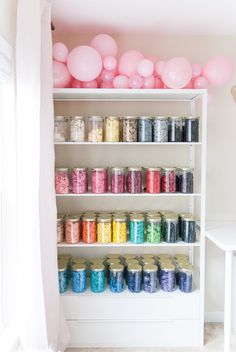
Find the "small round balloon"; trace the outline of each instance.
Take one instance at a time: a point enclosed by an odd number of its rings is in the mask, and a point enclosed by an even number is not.
[[[144,59],[144,55],[140,52],[136,50],[131,50],[126,52],[120,57],[120,58],[118,66],[118,70],[120,74],[125,75],[129,77],[136,73],[137,73],[137,67],[140,61],[141,61]]]
[[[136,74],[132,75],[129,79],[129,87],[133,89],[138,89],[142,88],[143,84],[143,77],[138,74]]]
[[[163,82],[168,88],[179,89],[185,87],[190,81],[192,77],[192,67],[188,60],[182,57],[175,57],[166,62],[163,69],[161,77]]]
[[[113,88],[113,86],[112,82],[102,82],[100,86],[100,88],[109,89],[109,88]]]
[[[203,69],[203,76],[205,76],[210,84],[218,86],[226,83],[232,78],[233,72],[233,65],[232,61],[227,58],[223,56],[220,56],[213,59],[206,63]]]
[[[104,69],[101,74],[101,78],[103,82],[112,82],[115,76],[115,74],[111,71],[107,71],[109,70]]]
[[[53,59],[59,62],[66,63],[69,51],[67,47],[64,43],[58,42],[54,44],[52,48],[52,53]]]
[[[196,78],[193,82],[193,88],[196,89],[207,89],[209,85],[208,81],[204,76],[200,76]]]
[[[69,84],[71,80],[71,76],[66,65],[63,63],[53,60],[53,68],[52,66],[53,74],[53,87],[56,88],[64,88]]]
[[[143,79],[143,87],[141,88],[146,89],[153,89],[155,86],[155,77],[152,75]]]
[[[154,64],[151,60],[147,59],[142,59],[144,60],[140,61],[137,67],[137,73],[143,77],[148,77],[152,75],[154,71]]]
[[[116,88],[129,88],[129,80],[127,76],[123,75],[119,75],[115,77],[113,81],[113,87]]]
[[[116,57],[112,56],[108,56],[104,58],[103,63],[104,68],[110,71],[112,71],[116,69],[117,65],[117,61]]]
[[[83,82],[82,85],[83,88],[97,88],[98,86],[98,85],[96,80],[92,80],[92,81]]]
[[[74,79],[73,79],[71,83],[71,87],[74,88],[81,88],[82,86],[82,82],[78,81],[80,80]]]
[[[116,56],[118,50],[116,42],[110,35],[106,34],[99,34],[94,37],[91,42],[91,47],[95,48],[100,54],[102,57],[103,58],[107,57],[108,56]]]

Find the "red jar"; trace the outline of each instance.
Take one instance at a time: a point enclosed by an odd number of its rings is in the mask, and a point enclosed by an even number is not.
[[[172,193],[176,192],[176,169],[174,168],[163,168],[162,171],[161,186],[162,192],[167,193]]]
[[[107,169],[105,168],[94,168],[92,169],[91,182],[91,187],[92,193],[98,193],[96,194],[106,193],[108,188],[108,176]]]
[[[149,193],[160,193],[161,191],[161,168],[155,167],[151,168],[147,168],[146,171],[146,192]]]
[[[82,239],[84,243],[92,243],[96,242],[96,217],[94,216],[83,216],[82,221]]]
[[[88,192],[87,191],[87,169],[85,168],[73,168],[72,171],[72,193],[79,194]]]

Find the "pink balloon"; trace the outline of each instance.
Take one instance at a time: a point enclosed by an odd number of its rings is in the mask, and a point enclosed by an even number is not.
[[[163,89],[164,86],[163,83],[160,78],[155,78],[155,88],[158,89]]]
[[[201,75],[202,69],[200,65],[198,64],[192,64],[192,77],[193,79],[199,77]]]
[[[147,59],[142,59],[144,60],[140,61],[137,67],[137,73],[143,77],[148,77],[152,75],[154,71],[154,65],[152,61]]]
[[[56,88],[63,88],[67,86],[70,82],[71,80],[71,76],[67,68],[67,66],[63,63],[53,60],[53,87]]]
[[[175,57],[166,62],[163,69],[162,74],[161,76],[162,80],[167,87],[175,89],[179,89],[184,87],[190,82],[192,75],[192,68],[188,60],[182,57]]]
[[[102,60],[100,55],[94,48],[87,46],[80,46],[75,48],[69,53],[67,63],[68,69],[72,76],[81,81],[91,81],[97,78],[101,71],[102,67]]]
[[[226,83],[231,79],[233,74],[233,70],[234,70],[232,61],[225,57],[221,56],[220,56],[213,59],[206,63],[203,69],[203,74],[207,79],[209,83],[209,84],[216,85],[221,85]]]
[[[160,60],[156,62],[155,65],[155,74],[158,75],[156,76],[160,78],[162,74],[163,68],[164,70],[165,62],[165,61]]]
[[[107,82],[112,82],[115,76],[115,74],[111,71],[107,71],[109,70],[104,69],[101,74],[101,77],[102,81]]]
[[[90,80],[92,81],[82,82],[82,87],[85,88],[97,88],[98,86],[97,81],[95,80]]]
[[[136,73],[137,73],[137,67],[140,61],[142,61],[144,58],[143,54],[140,52],[136,50],[132,50],[125,52],[120,58],[118,68],[119,73],[125,75],[129,77]]]
[[[58,42],[54,44],[52,48],[52,53],[53,59],[54,59],[59,62],[66,63],[69,51],[65,44],[61,43],[62,42]]]
[[[91,46],[97,50],[103,58],[107,57],[108,56],[116,56],[118,50],[116,42],[110,35],[106,34],[99,34],[94,37],[91,42]]]
[[[138,89],[142,88],[144,81],[142,77],[138,74],[136,74],[132,75],[129,79],[129,84],[130,88],[134,89]]]
[[[105,88],[106,89],[113,88],[113,86],[112,82],[102,82],[100,86],[100,88]]]
[[[113,81],[113,87],[116,88],[129,88],[129,80],[127,76],[123,75],[119,75],[115,77]]]
[[[117,61],[116,57],[112,56],[108,56],[104,58],[103,64],[104,68],[110,71],[112,71],[116,69],[117,65]]]
[[[182,88],[184,89],[193,89],[193,81],[192,80],[184,87]]]
[[[143,79],[143,88],[146,89],[153,89],[155,86],[155,77],[152,75]]]
[[[194,80],[193,83],[193,88],[196,89],[207,89],[209,85],[208,81],[204,76],[200,76]]]
[[[79,81],[75,79],[72,79],[71,86],[73,88],[81,88],[82,86],[82,82]]]

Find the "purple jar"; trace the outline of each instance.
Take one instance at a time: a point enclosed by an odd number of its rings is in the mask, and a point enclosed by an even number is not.
[[[85,168],[73,168],[72,171],[72,193],[79,194],[88,192],[87,191],[87,169]]]
[[[98,193],[96,194],[106,193],[108,188],[108,176],[107,169],[105,168],[94,168],[92,169],[91,182],[91,187],[92,193]]]
[[[113,167],[111,170],[111,192],[114,193],[124,193],[125,191],[125,168],[123,167]]]
[[[130,193],[141,193],[142,191],[142,168],[138,167],[129,167],[128,169],[126,181],[127,187],[127,192]]]

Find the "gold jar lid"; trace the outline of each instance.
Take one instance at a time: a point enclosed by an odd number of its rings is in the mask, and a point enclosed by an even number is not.
[[[150,259],[148,258],[153,259],[155,258],[155,255],[146,253],[142,254],[140,254],[140,258],[143,259]]]
[[[154,120],[167,120],[170,118],[167,116],[154,116]]]
[[[138,118],[135,116],[125,116],[121,118],[123,119],[126,120],[124,119],[130,120],[131,119],[135,120]]]
[[[85,264],[87,263],[87,259],[82,257],[72,257],[71,260],[72,264]]]
[[[159,260],[168,258],[166,259],[172,259],[172,256],[170,254],[166,253],[161,253],[157,255],[157,259]]]
[[[143,266],[143,271],[148,272],[157,272],[157,266],[153,264],[147,264]]]
[[[63,221],[65,217],[65,215],[63,214],[57,214],[57,222]]]
[[[131,272],[141,272],[142,270],[142,266],[138,264],[133,264],[133,263],[129,265],[127,270]]]
[[[110,271],[118,272],[122,272],[124,270],[124,266],[121,264],[112,264],[114,265],[110,266]]]
[[[153,120],[153,117],[151,116],[139,116],[138,119],[141,120]]]
[[[162,263],[164,264],[161,263],[161,270],[166,271],[175,271],[175,267],[174,264],[166,262]]]
[[[119,261],[121,256],[118,254],[109,254],[105,257],[108,259],[119,259]]]
[[[82,271],[86,270],[86,265],[81,263],[75,263],[77,264],[73,264],[72,267],[72,271]]]
[[[80,219],[81,215],[67,215],[66,220],[67,221],[76,222],[80,221]]]
[[[54,169],[56,170],[54,171],[59,172],[68,172],[69,168],[63,167],[64,168],[60,167],[62,168],[58,167]]]
[[[112,219],[112,217],[111,216],[107,216],[103,215],[105,216],[100,216],[97,218],[97,222],[100,223],[111,223]]]
[[[68,268],[67,267],[66,263],[60,262],[58,262],[58,271],[64,271]]]
[[[82,116],[73,116],[72,115],[71,120],[84,120],[84,117]]]
[[[144,258],[146,259],[141,259],[141,261],[144,266],[147,265],[151,264],[155,265],[155,259],[151,258]]]
[[[132,259],[137,259],[137,256],[135,254],[131,254],[127,253],[129,254],[124,254],[123,257],[125,261]]]
[[[179,271],[187,273],[192,272],[193,272],[193,266],[189,263],[185,263],[183,264],[179,267]]]
[[[117,116],[107,116],[106,119],[113,120],[118,120],[121,119]]]
[[[95,263],[97,264],[93,264],[91,268],[92,271],[97,271],[95,272],[100,271],[104,271],[105,270],[105,266],[103,264]]]

